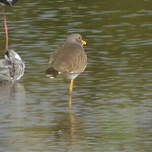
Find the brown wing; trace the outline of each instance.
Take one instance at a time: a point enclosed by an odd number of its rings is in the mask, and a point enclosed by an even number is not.
[[[50,58],[49,63],[51,67],[52,67],[59,72],[64,73],[71,73],[69,72],[75,73],[79,73],[83,72],[86,66],[87,62],[87,56],[84,51],[84,50],[81,46],[74,44],[65,44],[65,45],[55,51],[53,55]]]

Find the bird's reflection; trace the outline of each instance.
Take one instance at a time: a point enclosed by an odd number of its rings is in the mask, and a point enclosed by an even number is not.
[[[1,113],[3,110],[3,113],[4,117],[7,115],[11,115],[10,116],[6,121],[8,121],[12,124],[16,126],[18,126],[22,125],[24,120],[22,118],[26,117],[24,115],[26,99],[26,95],[25,90],[23,85],[19,83],[9,83],[5,82],[7,83],[0,83],[0,107]],[[6,119],[4,118],[2,118],[2,119]],[[15,118],[15,122],[14,120]]]
[[[13,83],[5,82],[1,82],[0,85],[0,95],[1,99],[0,97],[0,102],[13,101],[23,101],[23,100],[25,97],[25,90],[23,85],[19,83]]]
[[[69,95],[69,111],[70,125],[70,129],[71,139],[71,143],[72,145],[75,144],[76,140],[75,132],[76,134],[75,127],[75,123],[76,125],[74,111],[72,109],[72,95],[73,94]]]
[[[79,149],[79,147],[84,145],[82,144],[86,139],[86,132],[84,128],[84,122],[82,118],[76,117],[76,115],[70,106],[66,112],[65,108],[61,109],[61,107],[56,107],[57,109],[53,112],[45,110],[47,109],[47,108],[42,112],[39,108],[39,112],[38,110],[31,107],[32,106],[38,107],[34,105],[30,105],[32,111],[29,110],[29,106],[27,110],[27,105],[25,104],[22,109],[21,105],[19,108],[14,107],[14,108],[10,109],[14,111],[12,111],[13,119],[10,123],[15,127],[11,127],[9,130],[9,134],[13,134],[12,138],[10,137],[14,143],[13,147],[19,147],[19,148],[21,152],[23,148],[26,151],[36,150],[39,151],[54,151],[53,146],[58,152],[62,149],[75,149],[73,148]],[[16,100],[19,99],[19,95],[16,99],[16,94],[13,98],[15,97]],[[43,114],[40,114],[40,110],[41,112]]]
[[[86,132],[84,128],[84,122],[82,118],[76,117],[74,110],[70,104],[68,110],[65,110],[65,107],[61,108],[60,106],[55,106],[56,109],[53,113],[50,109],[50,107],[46,107],[44,112],[40,106],[37,110],[38,105],[32,105],[26,104],[27,99],[25,90],[23,85],[18,83],[14,84],[0,84],[0,97],[1,95],[0,102],[1,106],[0,107],[0,113],[4,113],[3,119],[7,124],[7,133],[5,133],[6,141],[7,143],[8,139],[12,141],[10,146],[11,150],[13,148],[20,149],[17,151],[22,151],[23,149],[26,151],[30,151],[34,149],[36,151],[53,151],[52,147],[55,147],[56,151],[63,149],[68,149],[66,148],[75,149],[73,148],[79,149],[80,145],[83,146],[82,142],[86,140]],[[70,97],[66,100],[72,100],[72,96],[68,96]],[[63,100],[65,104],[65,102],[67,101]],[[9,115],[9,117],[5,116]]]

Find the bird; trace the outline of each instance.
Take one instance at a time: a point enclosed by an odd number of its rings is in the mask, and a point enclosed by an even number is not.
[[[50,57],[48,67],[46,71],[46,76],[50,78],[55,78],[59,75],[61,74],[63,77],[71,80],[69,90],[69,95],[73,94],[72,93],[74,79],[81,73],[84,71],[87,65],[87,55],[84,50],[83,46],[86,45],[86,41],[82,40],[82,36],[80,34],[76,33],[75,33],[68,36],[65,42],[62,46],[55,50],[55,51]]]
[[[24,74],[25,65],[18,53],[17,53],[13,50],[7,50],[9,51],[5,52],[4,59],[1,59],[0,62],[0,80],[1,82],[4,81],[14,82],[20,79]]]
[[[2,13],[3,15],[5,30],[6,39],[5,52],[7,52],[8,48],[8,34],[7,21],[6,16],[5,5],[13,6],[18,0],[0,0],[0,3],[3,7]]]
[[[15,4],[18,0],[0,0],[0,4],[3,5],[7,5],[11,6]]]

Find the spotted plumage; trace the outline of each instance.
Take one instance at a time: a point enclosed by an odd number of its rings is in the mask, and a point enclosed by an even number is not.
[[[4,59],[1,59],[0,62],[0,81],[15,81],[20,79],[24,74],[25,65],[20,56],[13,50],[8,50],[5,54]]]

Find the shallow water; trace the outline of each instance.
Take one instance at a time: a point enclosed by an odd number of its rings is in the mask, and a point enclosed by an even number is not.
[[[80,0],[68,0],[44,1],[40,0],[34,1],[28,1],[24,0],[19,2],[12,8],[7,7],[7,14],[9,33],[9,47],[17,51],[25,61],[26,67],[25,75],[19,82],[14,85],[10,84],[0,85],[0,151],[10,152],[48,152],[52,151],[63,152],[101,152],[151,152],[152,146],[152,107],[151,96],[152,86],[152,50],[152,38],[151,34],[152,28],[152,12],[151,8],[152,4],[150,0],[119,1],[115,2],[111,0],[88,0],[84,1]],[[88,55],[88,64],[86,70],[75,80],[72,98],[72,111],[69,107],[68,102],[68,92],[69,82],[65,81],[61,78],[53,79],[46,78],[44,74],[50,54],[60,45],[63,44],[66,36],[74,32],[81,33],[88,44],[85,48]],[[1,15],[0,22],[0,49],[2,58],[5,45],[4,29]]]

